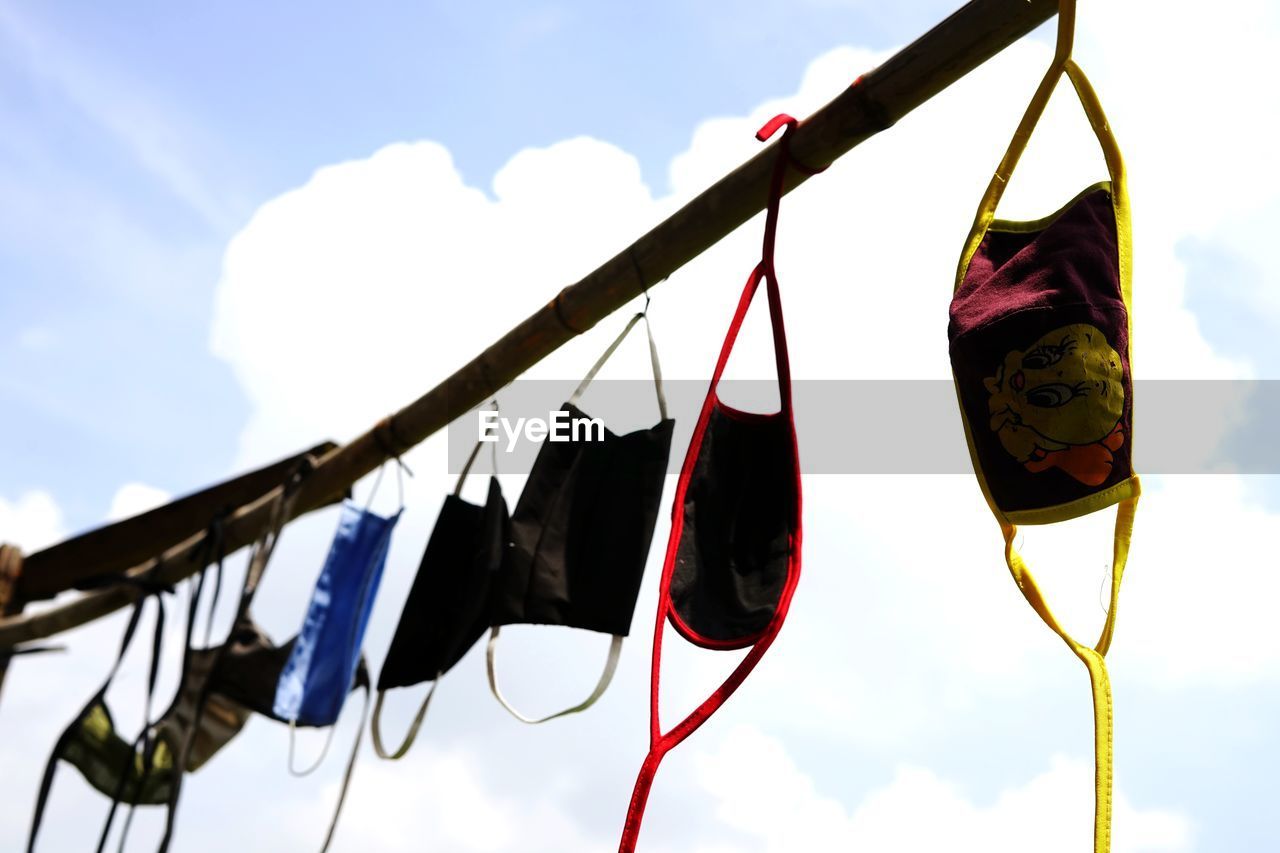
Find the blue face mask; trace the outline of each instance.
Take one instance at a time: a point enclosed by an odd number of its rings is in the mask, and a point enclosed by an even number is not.
[[[353,683],[360,659],[362,642],[384,568],[393,530],[403,510],[385,518],[345,501],[335,536],[315,587],[305,621],[279,679],[274,702],[274,715],[293,724],[321,727],[335,723]]]

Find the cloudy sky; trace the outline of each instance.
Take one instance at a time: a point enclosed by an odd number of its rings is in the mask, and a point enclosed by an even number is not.
[[[0,3],[0,539],[32,549],[326,438],[346,440],[427,387],[758,148],[753,131],[779,110],[803,117],[951,10],[955,2],[750,2],[374,4],[359,18],[344,4]],[[807,477],[804,576],[780,640],[730,705],[665,761],[651,799],[641,848],[668,853],[775,853],[804,850],[1087,851],[1092,813],[1091,716],[1086,671],[1021,601],[1001,560],[999,533],[971,477]],[[1144,378],[1280,378],[1279,168],[1273,163],[1280,108],[1267,83],[1280,42],[1280,13],[1266,0],[1163,4],[1082,2],[1077,55],[1098,89],[1129,164],[1135,226],[1135,367]],[[1280,506],[1274,482],[1228,475],[1147,478],[1110,666],[1116,698],[1116,853],[1274,849],[1280,842],[1273,774],[1280,757],[1280,640],[1273,622]],[[947,379],[946,312],[955,262],[980,195],[1051,52],[1042,28],[785,200],[777,254],[797,379]],[[613,849],[646,743],[650,628],[666,527],[661,517],[635,622],[613,689],[588,713],[533,729],[511,720],[489,696],[479,648],[445,678],[416,749],[396,765],[362,755],[335,850],[549,851]],[[186,784],[176,851],[318,849],[342,768],[336,755],[307,780],[286,773],[287,733],[260,719]],[[0,849],[19,849],[44,761],[58,733],[104,676],[123,623],[120,616],[66,635],[69,653],[15,663],[0,701]],[[652,317],[667,374],[692,381],[708,374],[743,280],[758,257],[759,218],[654,290]],[[1001,208],[1006,216],[1042,215],[1103,174],[1102,158],[1066,88],[1053,103]],[[608,643],[602,636],[527,627],[504,632],[507,693],[533,711],[567,705],[589,689]],[[1097,631],[1111,513],[1026,534],[1026,550],[1065,621],[1083,637]],[[415,472],[366,645],[377,668],[448,481],[442,435],[406,457]],[[258,602],[258,620],[278,639],[296,632],[337,515],[328,510],[288,528]],[[56,784],[41,851],[84,850],[106,805],[69,769]],[[732,655],[695,652],[669,641],[662,702],[669,718],[701,699],[731,667]],[[576,380],[622,322],[618,316],[550,357],[533,376]],[[110,698],[122,729],[137,727],[146,658],[131,655]],[[768,378],[771,358],[762,311],[745,331],[731,374]],[[621,349],[604,376],[646,378],[648,355],[638,340]],[[389,697],[386,727],[407,725],[420,692]],[[180,620],[171,617],[164,684],[173,689]],[[334,751],[354,737],[358,709],[348,706]],[[144,814],[133,831],[142,850],[160,822]],[[941,440],[955,440],[959,420],[935,425]],[[385,486],[374,507],[394,508]]]

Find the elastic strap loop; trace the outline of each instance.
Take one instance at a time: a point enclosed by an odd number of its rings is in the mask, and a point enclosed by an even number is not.
[[[379,466],[364,507],[364,512],[369,512],[371,508],[372,502],[377,493],[385,472],[385,462]],[[400,501],[400,507],[403,508],[403,485],[401,482]]]
[[[125,798],[126,786],[133,780],[132,792],[128,799],[129,806],[119,844],[122,852],[127,838],[134,810],[153,768],[155,741],[153,735],[152,707],[161,654],[165,621],[165,607],[159,589],[146,594],[139,602],[143,602],[149,597],[154,596],[157,606],[144,706],[144,721],[142,729],[130,747],[117,777],[117,781],[111,797],[111,803],[96,850],[100,853],[105,849],[118,808]],[[138,749],[141,745],[141,767],[135,778],[135,763],[139,758]],[[173,773],[178,775],[181,771],[180,766],[175,763]],[[105,694],[105,688],[100,696]]]
[[[282,486],[280,491],[271,502],[269,523],[253,546],[237,609],[237,621],[247,618],[251,604],[271,556],[284,526],[291,517],[302,480],[309,469],[309,465],[301,469]]]
[[[296,719],[288,720],[289,734],[288,769],[292,776],[299,777],[305,777],[316,771],[324,761],[331,745],[337,728],[336,724],[329,726],[324,744],[319,756],[311,766],[303,770],[297,769],[295,761],[296,735]]]
[[[496,674],[496,648],[501,626],[494,626],[491,631],[486,650],[486,664],[488,679],[492,694],[503,707],[515,718],[526,724],[539,724],[588,709],[597,702],[606,691],[615,673],[619,660],[624,637],[620,635],[613,635],[604,669],[597,683],[589,696],[582,702],[574,706],[541,718],[532,718],[524,715],[513,707],[505,698],[498,684]]]
[[[643,319],[648,339],[652,372],[661,420],[667,420],[668,413],[658,353],[648,317],[647,309],[633,315],[621,332],[593,365],[567,401],[572,405],[576,405],[598,373],[636,325]]]
[[[1017,531],[1016,525],[1003,525],[1006,561],[1013,577],[1024,597],[1051,630],[1057,634],[1086,666],[1090,675],[1094,712],[1095,750],[1095,798],[1094,853],[1109,853],[1112,816],[1113,761],[1113,709],[1111,689],[1105,662],[1105,656],[1113,639],[1120,587],[1129,551],[1138,496],[1119,503],[1115,525],[1110,600],[1104,625],[1097,645],[1091,648],[1080,643],[1067,633],[1057,621],[1040,591],[1026,562],[1012,545]]]
[[[482,445],[487,442],[478,440],[472,450],[459,476],[453,492],[453,496],[460,496],[464,483],[470,472],[480,452]],[[497,440],[490,442],[492,455],[492,471],[495,476],[498,472],[497,445]],[[495,412],[501,411],[496,397],[489,402]]]
[[[347,795],[357,760],[365,726],[368,719],[371,701],[370,690],[366,683],[364,687],[364,695],[361,715],[356,734],[343,775],[340,787],[338,799],[320,853],[327,853],[333,839],[338,821]]]
[[[393,458],[396,465],[398,504],[398,509],[402,511],[405,507],[405,497],[404,478],[405,474],[412,476],[411,470],[405,464],[398,456]]]
[[[398,760],[404,757],[415,742],[442,674],[437,673],[413,720],[403,741],[394,752],[388,752],[384,745],[381,732],[381,717],[386,691],[382,690],[378,691],[370,728],[375,752],[383,760]]]
[[[1059,4],[1054,65],[1061,65],[1070,60],[1073,48],[1075,28],[1076,8],[1076,0],[1059,0]]]
[[[1061,76],[1065,73],[1071,82],[1096,138],[1103,151],[1117,208],[1127,211],[1128,205],[1123,162],[1118,146],[1096,94],[1083,71],[1071,57],[1075,16],[1075,0],[1062,0],[1059,13],[1058,45],[1054,60],[1034,94],[980,203],[963,252],[955,283],[956,290],[962,285],[969,262],[994,219],[996,209],[1032,134],[1046,107]],[[1126,304],[1130,296],[1125,293]]]
[[[648,295],[646,292],[646,309],[643,313],[651,360],[651,364],[660,416],[663,421],[668,419],[668,409],[658,352],[647,311],[648,305]]]
[[[773,617],[761,636],[717,689],[670,731],[662,732],[659,708],[663,635],[668,614],[672,609],[669,590],[673,550],[678,540],[678,533],[671,538],[660,589],[651,661],[650,710],[650,749],[638,775],[629,804],[618,853],[633,853],[636,848],[647,802],[659,765],[667,753],[685,740],[727,702],[754,669],[774,642],[786,618],[800,574],[798,563],[789,569],[787,579]],[[681,499],[677,493],[677,506]]]

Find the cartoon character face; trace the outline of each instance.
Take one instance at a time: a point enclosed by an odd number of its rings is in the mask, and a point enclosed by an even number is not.
[[[1091,486],[1102,482],[1111,471],[1111,450],[1118,449],[1124,438],[1119,426],[1124,407],[1121,358],[1097,327],[1081,323],[1061,327],[1041,337],[1027,351],[1010,351],[993,376],[984,380],[989,399],[990,428],[997,432],[1003,448],[1033,472],[1056,466]]]

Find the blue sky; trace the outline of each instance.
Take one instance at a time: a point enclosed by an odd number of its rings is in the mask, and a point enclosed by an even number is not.
[[[726,15],[721,4],[565,5],[492,4],[481,15],[450,3],[392,3],[357,17],[341,4],[182,7],[163,3],[106,5],[86,4],[5,4],[0,31],[0,116],[6,129],[0,175],[7,199],[0,255],[4,315],[24,318],[36,346],[7,349],[3,399],[25,416],[6,420],[0,440],[25,449],[4,472],[13,488],[52,487],[65,492],[71,525],[91,524],[119,480],[141,478],[175,490],[225,471],[246,405],[225,368],[205,356],[209,306],[223,246],[260,203],[305,181],[320,165],[366,156],[390,141],[431,138],[449,147],[462,174],[480,188],[518,150],[584,134],[610,141],[637,156],[649,183],[661,189],[666,165],[702,117],[741,111],[764,97],[784,93],[808,59],[841,43],[838,33],[859,32],[875,48],[915,32],[947,10],[945,4],[924,4],[893,14],[816,2],[796,21],[785,4],[761,4]],[[38,346],[51,336],[80,343],[75,349]]]
[[[344,4],[0,3],[0,448],[0,539],[38,545],[329,436],[344,440],[426,387],[666,212],[754,151],[753,129],[780,108],[805,115],[878,58],[951,12],[954,3],[811,0],[787,3],[495,4],[375,3],[356,15]],[[924,850],[928,827],[902,825],[924,807],[940,842],[994,832],[989,850],[1024,849],[1028,832],[1068,848],[1089,820],[1088,690],[1083,670],[1028,612],[1004,574],[997,530],[969,479],[809,478],[805,579],[779,646],[722,716],[672,756],[660,775],[644,840],[669,853],[779,853],[799,827],[837,849]],[[1280,268],[1267,251],[1280,218],[1280,176],[1270,152],[1280,119],[1258,82],[1280,42],[1280,23],[1267,3],[1237,0],[1208,18],[1190,4],[1154,28],[1136,3],[1082,3],[1080,50],[1130,160],[1136,220],[1138,365],[1159,378],[1276,377]],[[1118,704],[1119,852],[1270,849],[1280,842],[1269,777],[1280,755],[1280,641],[1270,628],[1277,507],[1255,481],[1170,476],[1148,483],[1112,666]],[[787,199],[779,247],[797,377],[936,378],[946,376],[945,309],[950,273],[979,194],[1048,56],[1044,30]],[[336,849],[504,850],[533,838],[548,849],[610,849],[642,752],[646,659],[658,561],[653,556],[617,685],[589,715],[529,732],[494,711],[475,652],[451,676],[417,750],[399,766],[364,757]],[[192,778],[177,850],[280,849],[327,815],[338,761],[307,782],[285,776],[282,731],[257,720],[223,756]],[[28,736],[0,746],[5,801],[26,804],[56,733],[101,678],[119,620],[72,633],[70,655],[14,665],[0,709],[5,728]],[[705,377],[740,283],[756,258],[759,223],[747,226],[654,294],[655,329],[671,376]],[[1096,175],[1099,159],[1076,108],[1060,93],[1007,198],[1008,215],[1049,211]],[[438,440],[411,457],[416,476],[367,645],[377,666],[445,485]],[[509,653],[513,684],[532,704],[574,694],[604,649],[597,639],[535,635]],[[277,637],[294,630],[334,520],[324,513],[290,530],[258,613]],[[1108,540],[1103,521],[1044,541],[1049,583],[1087,621]],[[576,378],[611,331],[569,344],[534,375]],[[696,700],[721,662],[692,655],[671,689]],[[96,816],[101,805],[64,772],[55,812]],[[767,347],[749,326],[739,369],[767,376]],[[81,849],[75,825],[55,830],[44,849]],[[648,361],[640,350],[619,352],[619,369],[643,378]],[[117,701],[127,709],[140,681],[126,672]],[[895,338],[864,318],[903,317]],[[22,818],[0,832],[4,848],[22,840]],[[1189,121],[1189,106],[1209,103],[1215,122]],[[909,222],[929,240],[907,241],[893,223]],[[885,505],[916,507],[890,520]]]

